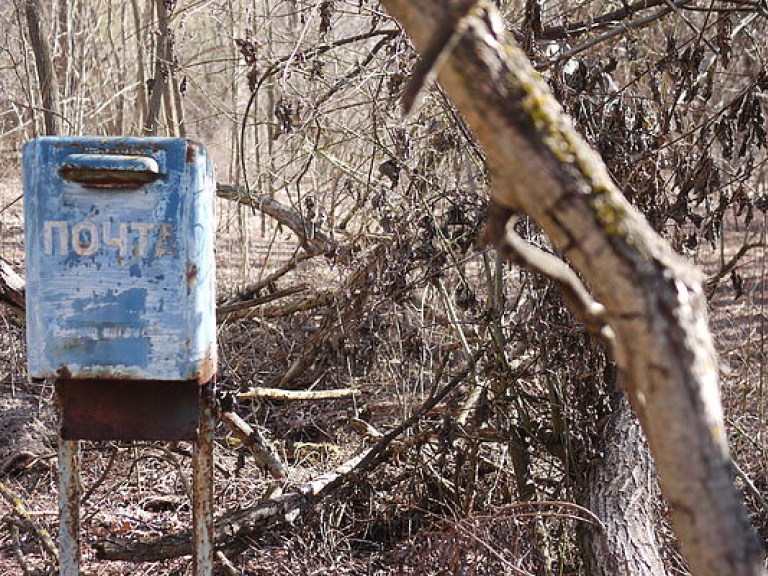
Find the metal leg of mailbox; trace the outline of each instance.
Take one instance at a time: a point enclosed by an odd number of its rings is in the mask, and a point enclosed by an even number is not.
[[[193,479],[194,565],[194,576],[213,576],[214,546],[213,511],[213,434],[215,423],[214,392],[214,384],[208,384],[201,388],[200,415],[198,437],[195,445]]]
[[[59,492],[58,496],[60,517],[59,554],[60,576],[79,576],[80,560],[79,526],[80,522],[80,493],[79,454],[79,442],[60,438],[58,448],[59,486]]]

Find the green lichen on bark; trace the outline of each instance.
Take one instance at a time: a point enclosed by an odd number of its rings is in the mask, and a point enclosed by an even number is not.
[[[588,203],[594,213],[595,219],[610,236],[625,236],[628,232],[626,207],[619,201],[619,194],[597,154],[579,136],[565,115],[561,107],[549,90],[543,78],[527,64],[527,60],[514,70],[506,70],[505,79],[512,92],[517,94],[520,104],[520,113],[527,117],[523,120],[537,142],[546,149],[558,166],[557,170],[572,180],[568,188],[589,195]],[[521,61],[525,58],[520,49],[507,45],[506,54],[515,61]]]
[[[589,197],[588,202],[592,210],[596,220],[600,225],[604,232],[610,236],[619,236],[626,237],[628,234],[628,227],[626,221],[627,210],[625,206],[619,202],[613,201],[615,196],[608,191],[596,191]]]

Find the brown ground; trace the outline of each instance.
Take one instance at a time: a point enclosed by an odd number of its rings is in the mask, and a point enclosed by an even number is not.
[[[191,573],[189,559],[141,564],[93,561],[92,542],[109,535],[153,536],[189,528],[190,448],[187,444],[109,442],[100,444],[83,443],[83,551],[85,563],[92,573],[107,576],[119,574],[150,575]],[[712,325],[721,357],[723,392],[735,457],[743,473],[742,485],[751,485],[768,500],[767,382],[768,342],[765,335],[767,254],[760,248],[747,255],[737,269],[744,282],[741,297],[727,276],[712,298]],[[57,529],[55,433],[51,386],[25,382],[23,329],[5,309],[0,314],[0,481],[22,499],[31,519],[54,533]],[[323,533],[269,531],[250,543],[254,552],[239,556],[237,568],[244,574],[381,574],[398,572],[399,566],[427,563],[440,550],[451,549],[452,529],[415,539],[410,545],[377,550],[370,543],[354,543],[333,529],[333,521],[327,521]],[[274,423],[275,437],[322,443],[325,448],[300,449],[290,461],[290,484],[304,481],[340,463],[360,441],[344,424],[358,409],[352,402],[341,401],[332,403],[253,406],[254,413]],[[218,430],[216,461],[216,510],[220,511],[252,505],[263,497],[272,484],[222,428]],[[286,252],[278,234],[275,245],[256,228],[248,239],[237,235],[237,214],[224,207],[221,211],[222,240],[218,249],[220,284],[229,288],[255,280],[264,271],[256,264],[278,247],[282,257]],[[8,175],[0,180],[0,254],[23,271],[20,187],[18,179]],[[0,528],[0,575],[24,573],[16,554],[22,555],[30,570],[44,570],[47,558],[41,552],[39,541],[23,531],[15,540],[7,523]],[[253,329],[234,324],[224,328],[219,338],[226,347],[224,359],[247,369],[249,354],[259,355],[259,335]],[[748,233],[731,224],[724,253],[725,260],[737,250]],[[710,274],[720,266],[721,255],[705,246],[697,256]],[[228,368],[229,386],[240,387],[252,376]],[[768,508],[752,520],[768,534]],[[753,223],[751,237],[764,240],[765,221]],[[12,510],[9,499],[0,499],[0,511],[4,516]],[[753,510],[760,510],[759,498],[747,491]],[[247,260],[241,246],[249,245]],[[397,409],[397,402],[389,402],[390,410]],[[480,529],[476,526],[464,526],[462,530]],[[279,331],[277,323],[267,328]],[[305,279],[313,281],[309,270]]]

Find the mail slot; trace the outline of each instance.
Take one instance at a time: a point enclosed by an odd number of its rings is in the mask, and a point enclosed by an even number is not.
[[[212,165],[202,145],[184,138],[149,138],[43,137],[28,142],[23,149],[27,291],[27,333],[29,374],[33,378],[53,378],[62,384],[62,396],[71,415],[88,403],[79,399],[104,391],[111,411],[137,404],[142,400],[131,391],[139,389],[145,402],[153,403],[153,390],[172,405],[177,392],[196,420],[196,386],[210,381],[216,372],[214,232],[214,178]],[[99,410],[105,400],[97,397],[87,410]]]

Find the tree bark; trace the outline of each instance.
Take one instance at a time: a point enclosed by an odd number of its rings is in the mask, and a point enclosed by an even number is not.
[[[584,482],[585,494],[579,503],[593,512],[603,523],[602,531],[584,523],[581,528],[581,546],[588,574],[595,576],[614,576],[618,574],[642,576],[657,576],[667,573],[660,553],[662,546],[657,535],[658,518],[655,502],[659,502],[658,485],[654,475],[654,467],[648,447],[626,397],[622,395],[618,398],[603,438],[605,452],[602,459],[590,467]]]
[[[505,26],[492,3],[487,1],[439,2],[432,0],[382,0],[389,12],[404,26],[419,51],[435,52],[430,42],[439,28],[452,25],[460,36],[439,72],[438,80],[470,124],[485,151],[492,180],[491,202],[508,210],[526,213],[536,220],[590,288],[595,299],[604,307],[604,316],[612,335],[612,351],[624,385],[655,457],[661,489],[670,506],[675,531],[693,575],[765,575],[762,547],[748,523],[746,510],[732,479],[732,469],[719,396],[716,358],[708,323],[701,275],[689,263],[678,257],[619,192],[598,155],[583,141],[523,52],[505,38]],[[488,224],[502,242],[503,219]]]
[[[41,20],[39,0],[24,0],[24,7],[30,39],[35,58],[42,103],[46,135],[59,135],[59,112],[58,91],[50,49],[45,36],[40,30]]]
[[[17,274],[6,260],[0,256],[0,302],[9,306],[18,316],[23,317],[25,309],[25,280]]]
[[[159,34],[156,39],[155,70],[149,97],[147,116],[144,128],[144,136],[156,136],[158,123],[163,97],[166,91],[166,85],[170,71],[170,64],[172,56],[172,41],[170,36],[168,11],[164,0],[156,0],[155,4],[157,12]]]
[[[140,127],[144,127],[144,121],[148,115],[148,105],[147,86],[144,65],[144,52],[141,40],[142,23],[141,22],[141,12],[138,4],[138,0],[131,0],[132,17],[134,26],[133,33],[136,45],[136,77],[137,81],[136,100],[137,119],[135,119],[131,127],[132,131],[136,126]]]

